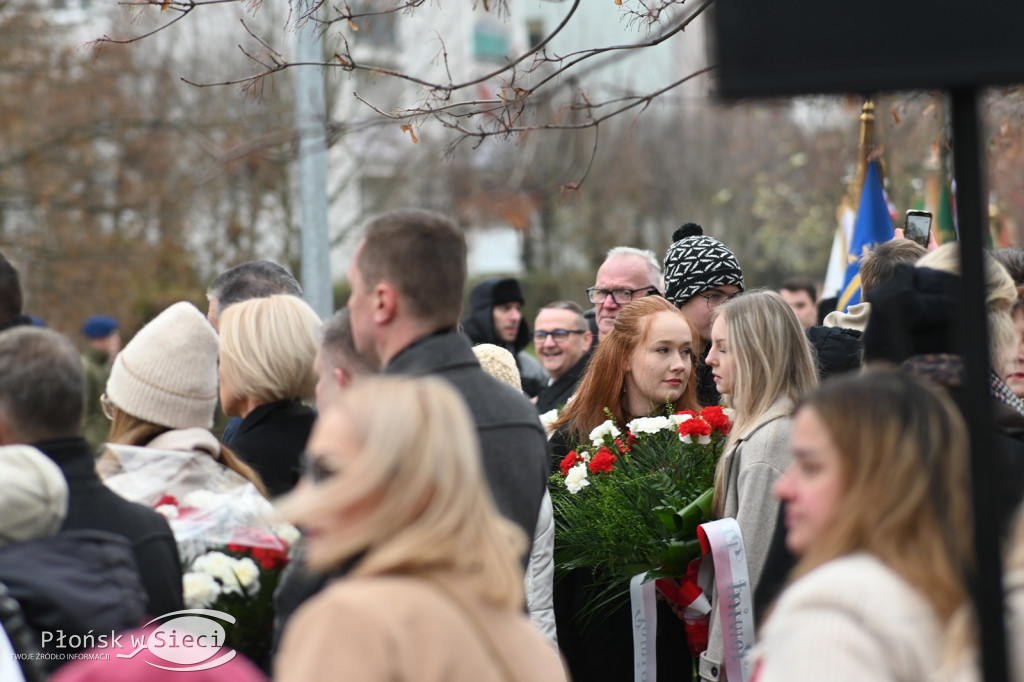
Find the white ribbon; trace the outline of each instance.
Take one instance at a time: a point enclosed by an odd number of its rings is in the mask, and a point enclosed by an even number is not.
[[[631,617],[633,632],[634,654],[634,682],[656,682],[656,645],[657,617],[655,584],[653,580],[645,583],[646,572],[632,576],[630,583]]]
[[[754,630],[753,611],[747,563],[740,528],[732,517],[700,525],[707,539],[714,565],[718,597],[719,616],[724,640],[724,664],[729,682],[748,682],[749,673],[746,655],[754,644]]]

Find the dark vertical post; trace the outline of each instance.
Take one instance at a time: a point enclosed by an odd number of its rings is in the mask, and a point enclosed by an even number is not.
[[[988,392],[989,361],[983,261],[983,230],[987,229],[988,211],[983,188],[984,150],[980,142],[977,89],[952,90],[953,158],[956,182],[956,202],[959,225],[963,292],[960,311],[959,346],[963,351],[967,372],[966,399],[961,407],[970,430],[971,444],[971,474],[977,566],[970,584],[978,615],[980,630],[980,656],[983,678],[987,682],[1007,682],[1007,664],[1002,599],[1002,581],[995,513],[991,491],[995,488],[993,423]]]

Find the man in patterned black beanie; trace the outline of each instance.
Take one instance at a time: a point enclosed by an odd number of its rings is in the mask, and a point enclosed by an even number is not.
[[[734,253],[721,242],[704,234],[701,226],[687,222],[673,233],[673,242],[666,254],[664,261],[665,297],[682,311],[694,324],[700,335],[701,362],[697,365],[698,379],[698,399],[703,405],[718,404],[721,397],[714,384],[712,375],[703,361],[710,347],[710,334],[713,311],[724,302],[743,291],[744,283],[742,272]]]

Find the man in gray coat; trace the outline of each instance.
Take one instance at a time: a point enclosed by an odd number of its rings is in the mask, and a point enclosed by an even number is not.
[[[457,333],[466,276],[466,247],[462,233],[447,219],[427,212],[406,211],[387,214],[370,223],[356,251],[348,276],[351,292],[348,304],[355,347],[381,367],[384,374],[407,375],[437,375],[449,381],[462,395],[471,412],[478,431],[485,474],[500,513],[522,528],[528,539],[533,537],[549,470],[547,442],[534,407],[523,395],[483,372],[467,340]]]

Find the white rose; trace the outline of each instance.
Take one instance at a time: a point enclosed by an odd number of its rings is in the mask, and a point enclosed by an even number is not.
[[[584,487],[589,486],[589,480],[587,480],[587,471],[585,463],[580,463],[570,469],[565,479],[565,484],[570,493],[575,494],[579,492]]]
[[[178,507],[172,504],[164,504],[156,507],[155,510],[166,519],[171,520],[178,518]]]
[[[620,432],[615,426],[611,420],[607,420],[590,432],[590,438],[594,447],[599,447],[603,445],[605,436],[609,436],[613,439],[619,436]]]
[[[671,424],[670,419],[664,416],[656,417],[644,417],[635,419],[627,424],[629,431],[635,434],[643,433],[650,434],[655,434],[662,430],[670,428]]]
[[[221,591],[218,584],[211,575],[203,572],[187,572],[183,577],[183,589],[185,606],[190,609],[211,607],[219,596]]]
[[[301,535],[299,531],[292,525],[288,523],[281,523],[274,526],[274,532],[281,540],[288,544],[289,550],[300,539]]]
[[[260,578],[260,568],[253,559],[247,557],[234,560],[234,566],[233,568],[235,576],[247,593],[251,596],[258,594],[260,587],[259,576]]]
[[[195,508],[200,510],[209,508],[217,505],[220,500],[220,496],[210,491],[204,490],[196,490],[185,495],[181,502],[181,506]]]
[[[234,570],[235,560],[220,552],[210,552],[194,560],[192,570],[207,573],[221,583],[223,592],[242,594],[242,589]]]

